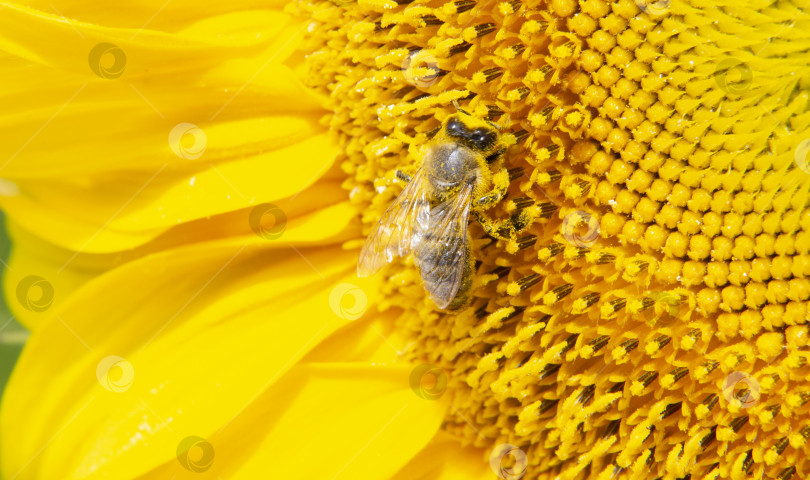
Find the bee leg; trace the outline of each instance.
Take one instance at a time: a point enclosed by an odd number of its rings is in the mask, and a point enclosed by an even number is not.
[[[396,173],[397,178],[407,183],[411,182],[411,176],[400,170],[397,170]]]
[[[492,191],[476,199],[473,206],[477,209],[487,209],[496,204],[505,197],[510,181],[508,172],[504,167],[493,176],[493,182],[494,186]]]
[[[500,239],[510,242],[515,242],[519,233],[525,230],[535,221],[537,217],[543,213],[541,209],[535,206],[530,206],[526,208],[519,209],[513,212],[508,219],[502,220],[491,219],[482,212],[478,211],[472,212],[477,221],[480,223],[485,232],[493,238]]]
[[[492,154],[488,156],[487,156],[485,160],[487,164],[492,164],[506,152],[506,148],[501,148]]]
[[[488,217],[483,212],[503,199],[510,183],[510,176],[507,169],[503,168],[493,177],[494,187],[492,191],[480,197],[474,201],[474,208],[472,213],[487,234],[492,237],[510,242],[515,242],[518,234],[528,228],[542,212],[539,207],[532,205],[527,208],[517,208],[507,220],[496,220]]]
[[[480,211],[473,211],[472,213],[484,230],[486,234],[494,238],[508,241],[514,238],[516,235],[511,225],[511,220],[504,221],[492,219]]]
[[[511,213],[509,221],[517,234],[525,230],[547,211],[546,207],[542,205],[537,205],[535,201],[529,198],[523,197],[509,200],[506,205],[506,210]]]

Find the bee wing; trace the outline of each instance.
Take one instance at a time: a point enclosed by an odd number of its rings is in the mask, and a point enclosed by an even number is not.
[[[467,185],[454,198],[443,203],[430,210],[426,231],[417,234],[421,239],[418,245],[414,247],[415,258],[422,277],[425,288],[434,302],[442,309],[446,308],[456,296],[460,287],[466,262],[468,220],[473,188]]]
[[[361,250],[356,273],[361,277],[369,276],[378,270],[385,264],[391,262],[394,257],[407,255],[419,240],[415,233],[425,228],[414,228],[420,223],[426,226],[429,212],[429,204],[424,183],[425,179],[423,171],[420,167],[400,194],[385,212],[366,240]]]

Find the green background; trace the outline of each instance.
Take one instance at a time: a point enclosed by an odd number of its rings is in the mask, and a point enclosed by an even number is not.
[[[5,298],[0,294],[0,395],[2,395],[6,383],[13,367],[20,353],[24,343],[28,335],[26,330],[13,317],[8,308]],[[6,232],[4,214],[0,211],[0,259],[2,259],[0,266],[5,274],[6,264],[10,249],[10,242]]]

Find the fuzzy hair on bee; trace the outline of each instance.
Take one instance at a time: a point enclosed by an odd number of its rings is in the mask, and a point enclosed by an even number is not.
[[[357,270],[359,277],[370,276],[395,258],[413,253],[425,290],[440,309],[457,310],[469,304],[474,276],[474,260],[471,249],[472,240],[468,228],[471,213],[481,224],[487,233],[496,237],[500,227],[482,213],[503,199],[509,185],[509,173],[502,165],[505,151],[515,142],[514,136],[504,132],[495,124],[467,113],[457,107],[458,112],[445,119],[436,135],[418,149],[416,170],[412,177],[397,171],[398,177],[409,182],[374,226],[361,250]]]

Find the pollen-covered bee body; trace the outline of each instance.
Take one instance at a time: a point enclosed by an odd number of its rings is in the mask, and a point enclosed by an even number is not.
[[[422,168],[426,171],[431,204],[437,204],[455,196],[463,186],[468,185],[481,188],[487,181],[479,165],[479,155],[463,145],[445,142],[443,143],[432,143],[426,150],[423,156],[424,160]]]
[[[419,269],[424,287],[439,307],[453,311],[465,305],[468,301],[473,278],[474,262],[470,248],[471,238],[468,229],[469,197],[470,187],[458,193],[459,198],[457,202],[445,201],[431,209],[429,215],[429,226],[420,234],[419,241],[413,248],[415,263]]]
[[[505,171],[500,173],[497,189],[491,192],[493,184],[492,164],[498,162],[506,148],[498,129],[490,123],[461,111],[446,120],[437,135],[423,146],[420,153],[421,165],[406,187],[384,214],[367,239],[361,251],[357,274],[366,277],[394,258],[412,252],[426,291],[440,308],[452,310],[460,308],[468,302],[473,281],[474,267],[468,223],[471,210],[486,208],[501,199],[505,192],[508,176]]]
[[[430,192],[442,201],[457,193],[462,185],[471,185],[473,189],[473,197],[478,198],[490,188],[492,180],[492,174],[489,164],[493,162],[492,153],[498,152],[498,158],[506,149],[497,142],[500,133],[488,122],[466,114],[458,114],[450,117],[437,134],[426,146],[422,155],[423,161],[422,167],[427,171]]]

